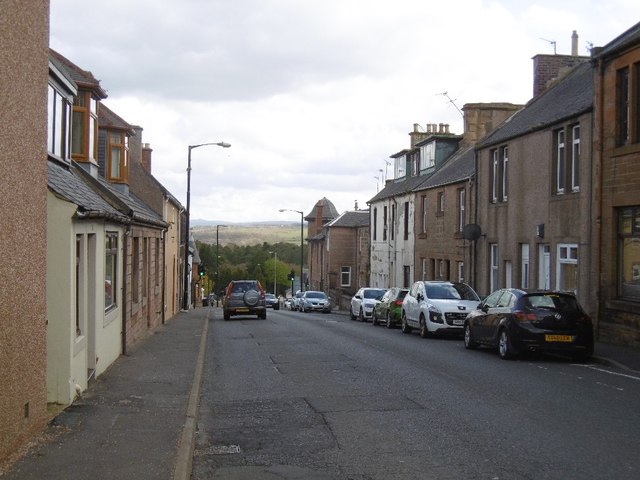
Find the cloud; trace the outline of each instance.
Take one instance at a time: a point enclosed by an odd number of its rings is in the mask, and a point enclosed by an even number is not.
[[[165,0],[109,1],[51,0],[51,45],[84,69],[91,70],[109,94],[106,104],[127,121],[144,127],[143,141],[152,145],[154,175],[179,199],[185,202],[187,145],[221,141],[231,142],[232,148],[204,147],[192,151],[191,216],[228,221],[278,219],[278,207],[309,211],[318,199],[327,196],[340,211],[353,208],[356,199],[362,209],[380,186],[380,169],[386,169],[385,158],[409,145],[408,133],[414,123],[449,123],[453,133],[462,133],[462,120],[458,108],[473,102],[527,102],[532,92],[532,57],[538,53],[553,53],[548,39],[555,40],[558,53],[569,54],[572,29],[579,30],[583,55],[589,41],[601,46],[632,25],[624,25],[627,18],[637,18],[637,7],[628,0],[617,0],[606,5],[591,1],[488,1],[426,2],[422,0],[304,0],[191,0],[171,3]]]

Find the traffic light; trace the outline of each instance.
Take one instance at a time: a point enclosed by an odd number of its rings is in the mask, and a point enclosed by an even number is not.
[[[203,264],[199,264],[198,271],[200,277],[203,277],[205,274],[205,265]]]
[[[295,272],[296,271],[292,270],[291,271],[288,275],[288,280],[290,281],[294,281],[295,279]]]

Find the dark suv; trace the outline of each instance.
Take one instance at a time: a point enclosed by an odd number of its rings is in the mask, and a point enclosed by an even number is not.
[[[224,320],[229,320],[232,315],[256,315],[262,319],[266,319],[265,291],[258,280],[236,280],[230,282],[226,289],[223,304],[223,314]]]

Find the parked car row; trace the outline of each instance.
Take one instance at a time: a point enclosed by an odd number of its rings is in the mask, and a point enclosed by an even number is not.
[[[417,281],[408,289],[395,287],[390,289],[360,288],[352,298],[350,306],[350,319],[364,321],[370,317],[374,326],[383,322],[389,329],[399,325],[403,333],[409,334],[416,328],[423,338],[435,335],[460,335],[463,339],[465,348],[474,349],[482,346],[496,348],[501,358],[506,359],[513,358],[522,353],[533,351],[552,352],[571,355],[574,360],[585,361],[592,357],[594,345],[592,321],[572,293],[553,291],[530,291],[512,288],[497,290],[481,301],[476,292],[468,284],[442,281]]]

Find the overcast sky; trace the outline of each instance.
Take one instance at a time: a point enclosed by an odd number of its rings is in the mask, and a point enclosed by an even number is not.
[[[557,52],[570,55],[572,30],[579,34],[579,55],[589,55],[589,46],[603,46],[640,20],[639,0],[542,0],[538,1],[428,0],[138,0],[51,0],[51,46],[100,80],[109,97],[103,102],[128,122],[144,128],[142,140],[153,148],[152,174],[185,205],[188,145],[224,141],[232,148],[210,146],[192,149],[191,218],[232,222],[299,219],[299,213],[277,211],[282,208],[309,212],[318,200],[327,196],[340,212],[353,209],[356,201],[362,210],[394,169],[386,163],[391,155],[409,146],[409,136],[414,124],[449,123],[451,132],[462,134],[462,117],[458,109],[467,103],[484,102],[526,103],[532,95],[532,56]]]

